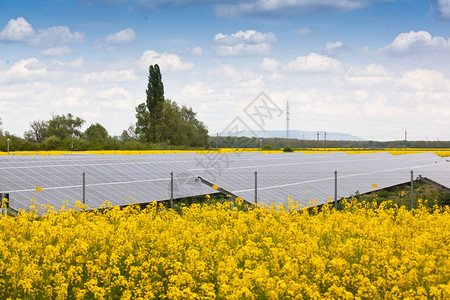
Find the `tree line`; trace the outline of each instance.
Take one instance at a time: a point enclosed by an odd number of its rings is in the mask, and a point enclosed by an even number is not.
[[[120,136],[110,136],[107,130],[99,123],[92,124],[84,131],[80,131],[86,121],[81,118],[70,114],[54,115],[48,120],[35,120],[30,123],[30,129],[24,133],[23,138],[12,135],[7,132],[0,132],[0,150],[7,151],[8,143],[10,151],[66,150],[76,151],[93,150],[135,150],[180,149],[207,149],[209,145],[208,131],[205,125],[197,119],[194,111],[186,106],[180,106],[175,102],[164,97],[164,87],[159,66],[157,64],[149,66],[148,84],[146,91],[146,100],[135,108],[136,114],[136,121],[135,126],[131,125],[128,129],[124,130]]]
[[[405,145],[405,140],[389,141],[374,141],[370,140],[366,141],[340,141],[326,140],[328,141],[307,140],[280,138],[262,138],[254,137],[218,136],[220,137],[211,136],[209,140],[210,148],[259,148],[262,146],[264,150],[278,149],[282,149],[286,147],[290,147],[296,149],[300,149],[349,148],[372,149],[399,148],[412,148],[450,148],[450,141],[407,141]]]

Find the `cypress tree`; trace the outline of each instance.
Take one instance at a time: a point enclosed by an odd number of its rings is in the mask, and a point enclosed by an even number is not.
[[[147,97],[146,102],[147,107],[150,114],[150,136],[152,142],[159,142],[161,134],[160,132],[160,128],[162,116],[162,108],[164,101],[164,87],[160,70],[159,65],[155,64],[156,65],[150,65],[149,68],[148,84],[146,92]]]

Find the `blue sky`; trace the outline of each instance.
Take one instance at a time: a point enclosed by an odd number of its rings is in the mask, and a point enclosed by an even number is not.
[[[243,110],[263,91],[284,113],[266,120],[263,130],[282,130],[286,128],[285,112],[286,102],[290,105],[290,129],[301,130],[343,132],[373,140],[402,140],[406,129],[410,140],[450,140],[450,4],[449,0],[418,1],[334,0],[218,0],[212,1],[190,0],[144,0],[12,1],[0,0],[0,107],[3,129],[20,136],[28,129],[30,121],[50,119],[52,114],[71,113],[86,120],[85,128],[98,121],[114,136],[135,123],[135,107],[144,101],[149,65],[157,63],[161,66],[166,97],[179,103],[193,108],[212,134],[223,131],[237,116],[252,130],[262,129],[252,123]]]

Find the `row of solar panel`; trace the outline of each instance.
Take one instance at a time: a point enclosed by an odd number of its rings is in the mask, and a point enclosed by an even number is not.
[[[258,171],[258,201],[266,203],[285,203],[289,195],[294,200],[301,201],[305,204],[312,199],[317,198],[319,204],[326,202],[330,196],[334,197],[334,171],[338,171],[338,197],[351,195],[357,191],[361,193],[406,182],[410,179],[410,169],[423,170],[423,174],[445,177],[434,173],[447,173],[449,164],[443,159],[430,153],[394,156],[386,153],[348,155],[344,153],[318,154],[286,153],[272,154],[250,153],[216,153],[207,154],[185,153],[181,154],[122,155],[12,156],[0,157],[0,192],[9,194],[11,207],[15,209],[27,209],[30,205],[30,199],[35,198],[38,203],[49,203],[59,210],[65,200],[70,205],[82,199],[82,174],[85,173],[85,194],[86,204],[91,208],[98,208],[106,199],[116,205],[122,205],[137,202],[141,203],[168,199],[171,193],[170,172],[174,172],[174,186],[173,193],[176,199],[214,192],[210,188],[195,180],[199,176],[249,201],[254,201],[255,187],[255,176],[253,172]],[[440,171],[433,171],[439,165]]]

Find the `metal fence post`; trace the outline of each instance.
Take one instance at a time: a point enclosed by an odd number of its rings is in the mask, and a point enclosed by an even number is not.
[[[255,199],[255,204],[259,203],[258,202],[257,193],[257,171],[254,172],[255,178],[255,197],[254,201]]]
[[[170,206],[173,210],[173,172],[170,173],[171,177],[171,187],[170,202]]]
[[[337,171],[336,169],[334,173],[335,177],[335,195],[334,199],[335,201],[334,200],[335,204],[335,208],[336,212],[338,210],[337,205]]]
[[[85,206],[86,202],[86,194],[85,196],[86,191],[85,176],[86,175],[84,171],[82,174],[82,202]]]
[[[414,197],[414,193],[413,188],[414,190],[413,183],[414,180],[413,175],[413,170],[411,170],[410,174],[411,172],[411,212],[413,209],[413,203]]]

